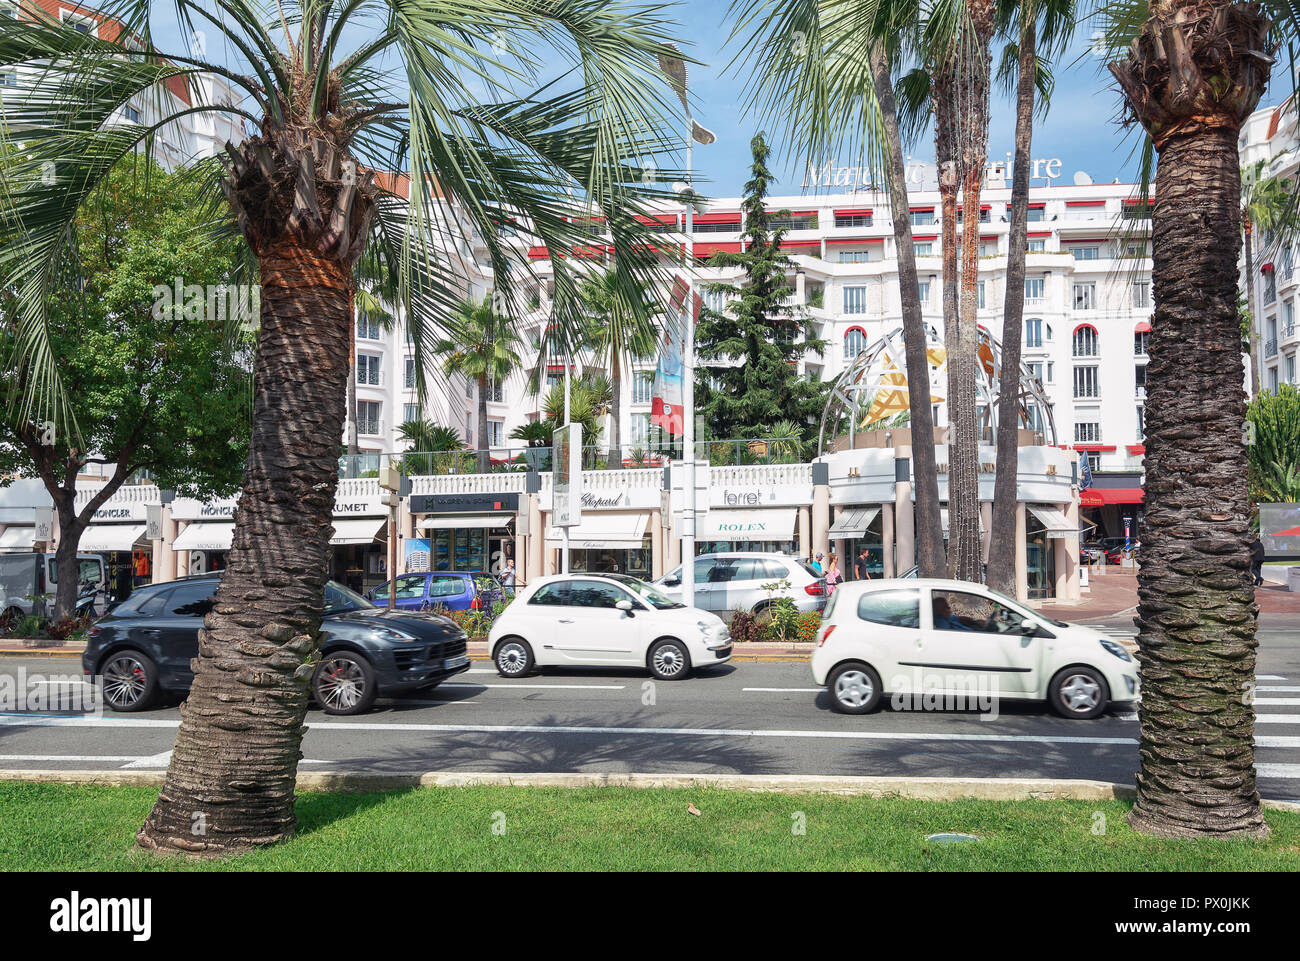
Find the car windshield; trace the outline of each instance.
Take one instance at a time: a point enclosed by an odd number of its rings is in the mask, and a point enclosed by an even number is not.
[[[681,608],[686,606],[670,598],[657,587],[633,577],[622,575],[618,575],[613,578],[636,594],[644,601],[657,609],[663,610]]]
[[[337,583],[331,581],[326,583],[323,612],[326,615],[344,612],[375,608],[372,604],[360,595]]]

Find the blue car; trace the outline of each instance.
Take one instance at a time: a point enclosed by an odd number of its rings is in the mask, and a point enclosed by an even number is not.
[[[503,588],[492,575],[484,572],[421,572],[399,576],[396,580],[396,608],[406,610],[431,610],[440,608],[456,611],[487,608],[504,597]],[[387,607],[391,582],[370,589],[364,596],[379,607]]]

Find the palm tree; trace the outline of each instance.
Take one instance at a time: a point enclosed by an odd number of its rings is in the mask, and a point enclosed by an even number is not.
[[[1245,253],[1247,309],[1252,319],[1249,329],[1250,388],[1252,397],[1260,390],[1256,320],[1259,316],[1255,299],[1254,234],[1257,229],[1264,237],[1277,236],[1293,219],[1294,199],[1291,193],[1291,186],[1286,178],[1265,175],[1270,161],[1261,158],[1255,164],[1241,168],[1241,220],[1244,239]]]
[[[623,459],[620,445],[622,372],[635,359],[653,356],[656,350],[659,333],[654,317],[662,309],[642,295],[640,304],[627,302],[626,282],[620,281],[616,267],[591,277],[582,284],[580,292],[589,320],[586,330],[586,340],[601,364],[608,370],[612,393],[610,408],[609,463],[610,468],[621,466]]]
[[[748,106],[765,126],[778,131],[799,156],[833,156],[842,146],[874,168],[884,168],[898,258],[913,446],[918,567],[923,576],[940,576],[944,566],[928,359],[911,227],[898,114],[891,79],[891,67],[899,55],[898,41],[916,15],[911,0],[860,0],[830,4],[814,0],[732,0],[731,15],[735,20],[730,37],[746,58]]]
[[[1016,583],[1015,550],[1020,411],[1020,378],[1032,131],[1036,92],[1043,84],[1043,68],[1039,60],[1039,19],[1044,21],[1043,47],[1047,52],[1065,47],[1074,26],[1074,0],[1004,0],[998,16],[1005,32],[1015,28],[1015,44],[1009,43],[1004,55],[1004,65],[1014,60],[1016,119],[1008,257],[1003,317],[996,433],[996,469],[986,581],[995,590],[1014,595]]]
[[[1146,504],[1137,620],[1142,689],[1137,800],[1128,820],[1138,831],[1165,836],[1266,836],[1269,830],[1261,811],[1254,767],[1254,708],[1247,693],[1254,685],[1257,616],[1250,567],[1251,509],[1247,492],[1248,459],[1242,439],[1245,399],[1241,388],[1238,265],[1241,241],[1241,176],[1236,138],[1263,93],[1269,76],[1270,24],[1258,4],[1206,4],[1200,0],[1152,0],[1147,10],[1103,8],[1110,50],[1127,58],[1109,65],[1124,94],[1129,118],[1146,132],[1157,157],[1152,218],[1154,304],[1146,386]]]
[[[464,301],[458,307],[454,334],[434,341],[433,351],[443,357],[442,370],[446,375],[461,375],[477,384],[477,440],[479,473],[487,473],[490,469],[490,459],[487,411],[489,387],[500,383],[522,363],[516,349],[522,344],[510,317],[494,310],[492,295],[479,302]]]
[[[611,381],[602,375],[588,373],[574,379],[570,382],[569,421],[581,425],[585,447],[595,446],[600,432],[600,421],[608,412],[613,402],[614,393]],[[543,400],[542,408],[549,431],[553,432],[565,423],[565,408],[564,387],[562,383],[550,388]]]
[[[242,237],[259,262],[261,299],[252,436],[229,561],[199,640],[196,670],[163,789],[137,840],[145,849],[215,856],[279,842],[294,832],[294,786],[310,683],[314,676],[344,417],[354,265],[368,244],[376,243],[398,279],[397,310],[408,319],[420,368],[434,336],[456,336],[463,285],[439,237],[453,209],[485,249],[499,289],[508,296],[533,279],[506,239],[520,224],[539,244],[564,253],[587,239],[569,215],[576,203],[603,213],[620,267],[646,287],[662,279],[650,232],[636,220],[670,192],[641,182],[639,167],[652,157],[667,183],[679,107],[657,64],[670,35],[660,10],[594,1],[487,0],[469,5],[431,0],[285,0],[276,18],[252,0],[163,4],[124,0],[112,6],[123,27],[113,39],[86,35],[54,17],[8,20],[0,36],[0,62],[41,80],[37,96],[5,96],[6,124],[22,132],[21,143],[2,161],[0,289],[17,291],[23,323],[16,348],[26,380],[20,415],[67,425],[70,420],[51,358],[43,297],[75,216],[118,159],[151,148],[160,129],[191,114],[219,114],[245,125],[246,138],[200,168],[211,194],[223,193],[229,208],[219,228]],[[157,98],[151,92],[204,76],[218,78],[234,92],[233,102]],[[556,257],[554,314],[567,325],[579,315],[572,262]],[[227,60],[157,48],[154,39],[200,31]],[[121,105],[147,96],[161,114],[144,123],[119,122]],[[573,70],[531,91],[529,80],[555,59],[572,59]],[[376,176],[376,167],[410,174]]]
[[[460,470],[462,466],[460,452],[464,450],[464,444],[456,430],[427,419],[404,422],[398,429],[398,439],[411,443],[411,452],[417,454],[424,453],[428,458],[423,465],[407,454],[402,459],[402,463],[407,466],[409,473],[418,473],[421,466],[431,473],[442,472],[449,468]]]

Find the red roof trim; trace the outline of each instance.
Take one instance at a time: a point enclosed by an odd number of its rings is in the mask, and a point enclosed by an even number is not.
[[[732,213],[713,213],[697,214],[693,216],[693,223],[706,223],[710,224],[733,223],[739,224],[742,220],[742,216],[740,212]]]
[[[1080,452],[1115,452],[1118,448],[1114,445],[1109,445],[1086,443],[1074,444],[1073,449]]]
[[[1145,455],[1145,444],[1134,444],[1125,446],[1129,454],[1134,456]]]
[[[1072,336],[1081,329],[1086,328],[1090,329],[1099,336],[1099,332],[1096,326],[1091,323],[1085,322],[1077,325],[1072,332]]]
[[[913,235],[913,242],[924,241],[933,241],[939,239],[938,235]]]
[[[873,215],[873,208],[836,208],[834,211],[834,216],[869,216]]]
[[[845,330],[844,337],[847,338],[848,334],[854,331],[861,332],[865,337],[867,333],[865,329],[859,325],[852,325]]]
[[[1066,201],[1066,207],[1081,207],[1104,206],[1106,202],[1103,198],[1102,200],[1084,200]]]
[[[1027,232],[1027,238],[1044,238],[1052,236],[1052,231],[1041,231],[1039,232]]]
[[[915,207],[909,207],[909,212],[933,212],[936,208],[933,206],[919,206]]]
[[[860,237],[856,238],[826,238],[827,245],[835,244],[858,243],[883,243],[885,238],[879,237]]]

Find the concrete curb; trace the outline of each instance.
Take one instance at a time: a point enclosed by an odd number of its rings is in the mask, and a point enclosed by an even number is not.
[[[396,774],[312,771],[298,773],[296,784],[298,791],[354,793],[390,791],[422,787],[452,788],[473,786],[590,788],[609,787],[672,789],[711,788],[766,793],[827,793],[849,796],[937,801],[970,800],[1016,801],[1023,800],[1133,800],[1135,786],[1094,780],[1053,779],[881,777],[723,774],[427,772],[422,774]],[[0,781],[111,786],[162,787],[165,775],[163,771],[11,770],[0,770]],[[1300,812],[1300,801],[1262,800],[1262,806],[1266,809]]]

